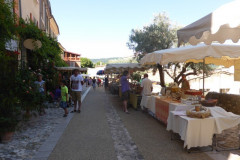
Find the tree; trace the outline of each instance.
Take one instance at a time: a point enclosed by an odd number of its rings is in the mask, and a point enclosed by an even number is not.
[[[84,68],[93,68],[93,63],[90,59],[86,58],[81,58],[81,67]]]
[[[107,64],[101,61],[99,61],[95,63],[95,66],[101,66]]]
[[[172,78],[174,82],[175,82],[179,85],[182,81],[182,75],[185,74],[187,76],[191,75],[195,75],[202,74],[204,69],[204,72],[207,76],[210,75],[215,68],[217,66],[213,65],[209,65],[205,64],[205,66],[203,63],[199,63],[195,64],[195,63],[190,62],[188,63],[170,63],[166,66],[164,68],[164,72],[168,74],[168,76]]]
[[[136,29],[133,29],[131,34],[129,38],[129,42],[127,44],[129,48],[134,50],[136,52],[135,55],[137,57],[138,61],[145,55],[154,51],[158,50],[167,49],[173,46],[173,45],[176,41],[177,40],[176,33],[177,28],[171,24],[170,20],[167,15],[164,12],[163,14],[159,14],[154,18],[153,23],[148,26],[142,27],[144,28],[140,30]],[[164,68],[162,65],[158,65],[156,66],[159,72],[160,76],[160,84],[163,88],[165,86],[164,75]]]
[[[179,27],[172,25],[168,17],[164,14],[158,14],[154,19],[152,24],[149,25],[140,30],[137,29],[133,29],[131,34],[129,38],[129,42],[127,44],[129,48],[135,50],[135,56],[138,61],[144,56],[148,53],[150,53],[154,51],[159,50],[167,49],[171,47],[176,43],[177,39],[176,32]],[[186,76],[192,75],[196,75],[202,73],[204,68],[205,73],[209,74],[214,69],[214,65],[203,65],[203,63],[196,64],[192,63],[169,63],[168,65],[164,66],[158,64],[153,67],[153,72],[159,71],[160,79],[160,86],[165,87],[164,73],[167,73],[173,80],[175,82],[179,85],[182,81],[182,75],[186,73]]]

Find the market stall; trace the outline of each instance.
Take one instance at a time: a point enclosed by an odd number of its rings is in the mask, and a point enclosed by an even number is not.
[[[120,82],[120,78],[119,74],[123,72],[125,70],[127,70],[130,74],[137,71],[143,71],[147,69],[148,68],[140,65],[141,64],[135,63],[119,63],[117,64],[107,64],[105,69],[104,72],[106,74],[116,74],[119,76],[116,76],[115,80],[110,82],[110,90],[112,90],[112,88],[116,88],[116,84],[118,87],[118,94],[121,98],[122,95]],[[131,82],[130,86],[131,90],[130,94],[129,103],[136,109],[140,104],[142,96],[141,97],[140,83],[138,82],[134,82],[132,79]]]
[[[66,84],[69,84],[69,80],[71,75],[73,74],[73,70],[78,69],[81,73],[85,73],[87,72],[87,68],[73,67],[54,67],[58,70],[56,71],[59,71],[59,85],[61,81],[64,80],[68,83]],[[87,74],[83,74],[84,76]]]
[[[214,134],[220,134],[225,130],[233,127],[238,125],[240,122],[240,116],[234,114],[230,112],[226,112],[224,109],[214,106],[216,107],[208,107],[209,111],[210,109],[211,116],[210,116],[206,118],[196,118],[187,116],[186,112],[187,108],[183,109],[181,110],[183,111],[171,111],[169,115],[167,129],[168,131],[172,131],[179,134],[181,138],[184,142],[184,149],[186,146],[188,150],[189,149],[193,147],[199,147],[212,146],[213,142],[213,138]]]
[[[181,138],[185,143],[184,148],[186,145],[188,149],[194,147],[209,146],[207,145],[212,144],[213,135],[221,133],[224,129],[228,129],[239,124],[239,116],[228,113],[220,107],[212,107],[216,109],[207,109],[202,102],[201,95],[202,93],[199,91],[191,90],[187,90],[177,98],[173,96],[172,92],[176,89],[171,88],[164,92],[166,95],[158,97],[155,97],[155,117],[167,125],[167,129],[179,134]],[[217,44],[207,45],[201,44],[196,46],[189,46],[178,48],[169,49],[157,51],[148,54],[142,58],[141,63],[143,65],[149,65],[158,64],[165,65],[171,62],[193,62],[197,63],[205,61],[206,64],[213,64],[222,65],[226,67],[233,66],[231,65],[237,66],[239,61],[240,53],[240,45],[223,45]],[[196,113],[200,117],[191,117]],[[228,125],[228,122],[233,123],[233,125]],[[217,131],[217,127],[222,128]],[[180,101],[176,101],[179,99],[180,97]],[[236,116],[233,119],[232,116]],[[219,122],[219,118],[221,119]],[[204,130],[208,130],[207,132]]]

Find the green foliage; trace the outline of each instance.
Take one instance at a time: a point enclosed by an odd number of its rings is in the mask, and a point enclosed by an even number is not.
[[[21,109],[28,112],[29,111],[33,111],[38,110],[39,112],[41,107],[42,108],[44,100],[45,100],[45,96],[40,93],[36,87],[36,86],[34,83],[36,79],[38,73],[34,71],[30,68],[22,68],[22,69],[18,71],[18,73],[16,77],[17,88],[17,95],[21,105]]]
[[[17,124],[18,120],[18,116],[20,112],[20,107],[17,95],[16,94],[17,92],[16,87],[17,89],[17,84],[15,83],[15,79],[17,72],[16,60],[16,56],[14,55],[7,55],[7,53],[4,53],[0,51],[0,69],[1,67],[0,76],[0,87],[1,85],[0,94],[0,133],[4,133],[5,132],[14,130],[14,129]]]
[[[128,47],[136,52],[135,56],[139,62],[141,58],[148,53],[150,53],[157,50],[167,49],[173,46],[174,43],[176,42],[177,38],[176,34],[177,28],[171,24],[170,20],[166,14],[162,13],[164,14],[159,14],[154,18],[153,23],[148,26],[144,27],[142,28],[144,29],[133,29],[131,34],[129,37],[129,42],[127,43]],[[159,70],[160,78],[160,83],[163,88],[165,85],[164,75],[163,66],[161,65],[156,65],[158,66],[154,66]]]
[[[0,133],[14,130],[17,124],[20,119],[20,112],[23,110],[27,111],[40,110],[45,99],[34,87],[34,82],[36,79],[36,73],[42,73],[46,79],[46,84],[49,90],[53,90],[57,82],[57,72],[53,66],[66,66],[65,62],[60,58],[61,50],[59,46],[57,41],[46,34],[42,31],[33,23],[29,21],[25,22],[24,20],[20,19],[19,24],[15,24],[14,18],[15,18],[12,11],[13,5],[4,0],[0,0],[0,69],[1,67],[0,76],[0,84],[1,88],[0,93]],[[18,65],[17,55],[19,54],[17,51],[13,52],[6,51],[5,46],[8,41],[15,38],[13,37],[18,37],[20,44],[26,39],[30,38],[31,39],[40,40],[42,44],[41,48],[30,51],[28,49],[28,63],[19,70]]]
[[[24,20],[20,19],[20,24],[18,28],[18,32],[20,36],[22,41],[29,38],[41,41],[42,45],[42,47],[38,49],[36,47],[36,49],[32,51],[28,50],[28,66],[34,71],[43,74],[43,78],[46,82],[46,89],[49,91],[53,91],[55,88],[57,84],[58,76],[57,72],[54,66],[58,66],[59,67],[68,65],[61,59],[61,52],[62,52],[57,41],[38,28],[33,22],[29,21],[25,22]]]
[[[20,36],[22,41],[29,38],[41,41],[42,45],[42,47],[33,51],[29,51],[27,52],[31,53],[28,57],[28,65],[34,70],[41,68],[45,68],[48,62],[53,63],[57,66],[66,66],[65,62],[61,59],[61,52],[62,52],[56,40],[49,36],[44,32],[39,29],[33,22],[29,21],[26,22],[22,19],[20,19],[20,24],[18,28],[18,32]]]
[[[143,74],[143,72],[134,72],[132,76],[133,80],[138,81],[136,82],[140,82],[141,78]]]
[[[93,68],[93,63],[90,59],[82,57],[81,60],[81,67],[84,68]]]
[[[15,33],[14,16],[12,12],[11,11],[13,4],[11,3],[9,3],[4,0],[0,0],[0,51],[1,51],[5,50],[5,46],[6,42],[7,42],[11,39],[12,39]]]
[[[127,44],[129,48],[134,50],[136,53],[135,57],[137,57],[139,61],[145,54],[150,53],[157,50],[167,49],[171,47],[176,41],[177,40],[176,33],[177,28],[172,25],[169,18],[164,14],[160,14],[154,17],[153,23],[148,26],[143,27],[143,29],[133,29],[131,34],[129,37],[129,41]]]
[[[97,66],[99,66],[107,64],[101,61],[99,61],[94,64]]]

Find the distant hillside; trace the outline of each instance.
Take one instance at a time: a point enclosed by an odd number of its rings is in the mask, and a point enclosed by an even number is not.
[[[122,63],[137,62],[132,58],[134,57],[114,57],[112,58],[107,58],[95,59],[91,59],[91,60],[93,63],[102,62],[107,64],[112,63]]]

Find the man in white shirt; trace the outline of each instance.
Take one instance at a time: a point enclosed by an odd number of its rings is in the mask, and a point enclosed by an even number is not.
[[[73,70],[73,72],[74,73],[70,78],[70,85],[72,93],[72,99],[74,102],[74,110],[70,113],[76,112],[76,110],[79,114],[81,111],[81,97],[82,87],[84,83],[83,81],[83,77],[79,74],[79,70],[77,69]],[[78,105],[78,111],[75,109],[77,109],[77,103]]]
[[[142,110],[145,110],[145,107],[148,107],[144,105],[146,105],[146,96],[149,96],[151,94],[153,87],[152,88],[152,83],[150,79],[148,79],[148,74],[144,74],[144,78],[141,83],[142,94],[142,98],[140,106],[142,107]]]
[[[148,78],[148,74],[144,74],[144,78],[141,83],[142,92],[142,96],[150,95],[153,89],[151,80],[149,79]]]

